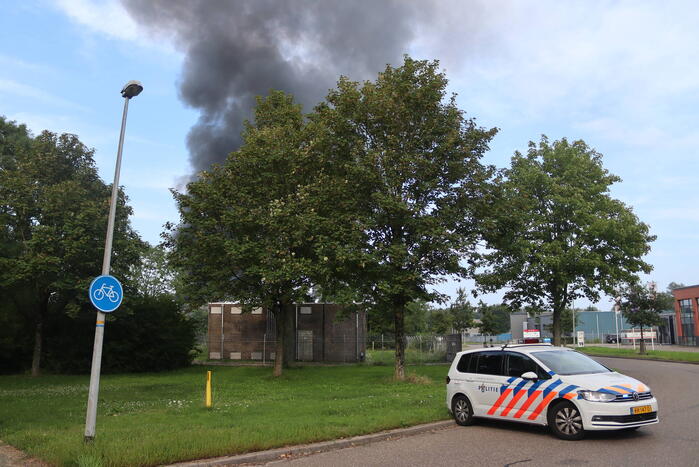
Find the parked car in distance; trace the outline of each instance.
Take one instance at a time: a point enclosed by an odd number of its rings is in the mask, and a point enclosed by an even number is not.
[[[617,335],[615,334],[606,334],[605,337],[605,342],[608,343],[617,343]]]
[[[647,425],[658,423],[658,404],[649,387],[637,380],[609,369],[585,355],[564,347],[555,347],[549,344],[514,344],[497,348],[468,350],[458,353],[452,363],[446,381],[446,405],[459,425],[471,425],[478,417],[506,420],[548,426],[554,435],[565,440],[578,440],[584,437],[585,431],[600,430],[632,430]]]

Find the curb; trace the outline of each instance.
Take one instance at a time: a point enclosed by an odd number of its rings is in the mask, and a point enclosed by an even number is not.
[[[606,358],[610,358],[625,359],[646,361],[657,362],[677,363],[684,364],[699,365],[699,362],[693,361],[689,361],[669,360],[665,359],[645,358],[625,356],[615,356],[600,354],[582,352],[586,355],[590,356],[594,356]]]
[[[266,463],[271,461],[331,451],[368,444],[400,437],[411,436],[454,426],[453,420],[447,420],[414,426],[409,428],[397,429],[349,438],[281,448],[232,456],[214,458],[171,464],[170,467],[200,467]]]

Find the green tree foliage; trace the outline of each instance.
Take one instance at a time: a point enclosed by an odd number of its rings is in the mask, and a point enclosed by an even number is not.
[[[490,322],[486,324],[487,334],[490,335],[495,335],[510,332],[510,310],[507,305],[502,304],[488,305],[481,301],[478,305],[476,315],[483,321],[484,316],[488,315]],[[482,335],[484,327],[480,326],[479,325],[479,329]]]
[[[462,332],[471,327],[473,327],[473,322],[476,310],[474,306],[471,305],[467,298],[466,291],[462,288],[457,288],[457,296],[449,307],[449,313],[451,316],[451,324],[454,330],[458,332]]]
[[[514,153],[509,170],[505,170],[489,209],[490,215],[482,226],[487,248],[474,263],[479,268],[476,277],[481,291],[494,291],[507,286],[504,299],[514,310],[526,305],[539,309],[553,311],[554,344],[560,345],[562,312],[576,298],[585,297],[594,302],[598,301],[601,291],[611,295],[620,283],[631,280],[637,272],[648,272],[653,268],[641,259],[650,249],[649,243],[656,238],[649,234],[649,227],[638,219],[629,207],[609,195],[609,186],[621,180],[603,168],[601,155],[581,141],[570,143],[565,139],[551,143],[543,136],[539,144],[531,143],[527,154]]]
[[[358,292],[357,299],[372,306],[375,312],[391,314],[396,340],[395,378],[404,379],[404,342],[406,305],[417,299],[432,301],[442,298],[428,288],[450,274],[463,275],[468,273],[459,262],[475,247],[475,211],[491,172],[479,162],[496,130],[480,128],[457,108],[454,97],[448,98],[446,93],[447,79],[438,69],[438,62],[418,61],[406,57],[402,66],[395,68],[388,66],[375,81],[361,84],[342,78],[323,104],[317,107],[314,119],[322,128],[318,148],[332,167],[342,170],[337,183],[346,187],[345,195],[351,202],[337,209],[336,214],[344,226],[354,227],[335,271],[336,277]]]
[[[429,330],[432,334],[436,334],[441,335],[450,333],[452,326],[452,317],[448,309],[435,309],[431,311],[429,318]]]
[[[670,282],[667,287],[667,291],[671,293],[673,290],[685,287],[686,286],[682,283],[677,283],[673,281],[674,282]]]
[[[224,299],[240,302],[247,308],[263,306],[273,311],[277,323],[275,377],[282,374],[282,363],[289,365],[293,356],[293,342],[290,335],[293,331],[293,304],[305,300],[312,286],[328,275],[327,269],[341,250],[342,231],[332,213],[343,206],[342,186],[332,182],[323,168],[323,159],[311,150],[314,127],[305,120],[300,108],[289,95],[274,90],[268,97],[258,99],[253,121],[246,124],[241,148],[229,156],[223,165],[201,173],[199,179],[188,184],[186,193],[173,192],[180,212],[180,224],[170,227],[166,245],[173,250],[169,259],[178,272],[178,278],[188,302],[195,304]]]
[[[111,189],[98,178],[91,152],[73,135],[55,135],[47,131],[34,138],[24,127],[0,118],[0,274],[0,372],[17,372],[31,367],[34,375],[42,368],[54,372],[84,373],[90,370],[95,328],[95,309],[88,300],[87,289],[92,279],[100,274]],[[120,278],[126,292],[122,307],[108,315],[103,354],[102,371],[155,371],[188,364],[191,360],[193,326],[191,320],[182,314],[172,295],[149,285],[158,276],[167,276],[167,271],[151,264],[153,253],[147,250],[128,224],[129,209],[121,192],[118,202],[112,266],[112,274]],[[140,265],[147,265],[148,274],[139,272]]]
[[[145,371],[164,371],[189,365],[192,360],[195,343],[195,328],[194,317],[183,313],[181,304],[170,294],[144,295],[136,297],[122,313],[114,315],[109,324],[109,339],[105,343],[103,367],[108,372]]]
[[[103,350],[102,371],[107,373],[157,371],[163,371],[189,365],[192,359],[192,350],[195,344],[194,327],[191,318],[181,312],[181,305],[170,295],[142,296],[137,295],[128,299],[117,311],[108,315]],[[94,338],[95,312],[91,305],[85,304],[80,312],[74,316],[63,314],[51,314],[47,321],[47,329],[51,329],[45,340],[45,368],[53,372],[64,373],[84,373],[90,370]]]
[[[406,305],[405,328],[406,334],[410,335],[414,335],[427,332],[429,328],[429,324],[430,316],[433,311],[426,300],[416,300]],[[373,313],[382,317],[387,323],[387,328],[392,331],[391,321],[385,312],[381,314]]]
[[[658,293],[653,285],[649,285],[645,286],[638,283],[631,283],[625,285],[617,291],[617,296],[621,299],[619,304],[622,312],[628,323],[635,327],[638,326],[641,330],[641,337],[639,350],[641,354],[645,354],[646,350],[643,337],[644,327],[658,326],[663,323],[659,313],[673,308],[673,300],[672,296],[666,293]]]
[[[99,274],[104,247],[104,237],[111,189],[98,178],[93,158],[93,151],[85,147],[76,136],[68,134],[58,135],[45,131],[34,139],[24,127],[0,118],[0,270],[0,287],[3,297],[3,309],[20,314],[28,324],[23,326],[23,332],[30,328],[33,339],[32,374],[38,375],[41,367],[42,347],[47,319],[54,314],[75,314],[86,299],[86,291],[92,279]],[[113,270],[120,277],[127,277],[128,267],[138,259],[139,240],[129,225],[128,216],[131,212],[124,195],[120,192],[115,228]]]
[[[480,316],[480,323],[478,326],[480,334],[484,336],[484,346],[486,342],[486,336],[492,336],[498,334],[498,323],[496,315],[494,310],[489,307],[486,307],[482,309]]]
[[[144,244],[139,262],[131,267],[130,274],[137,292],[140,296],[147,297],[157,297],[165,295],[172,295],[175,291],[175,285],[176,281],[174,272],[169,263],[167,257],[167,253],[162,245],[154,246],[148,244]]]

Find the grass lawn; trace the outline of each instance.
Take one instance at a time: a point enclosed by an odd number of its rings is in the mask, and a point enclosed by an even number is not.
[[[625,356],[637,358],[651,359],[655,359],[690,362],[699,362],[699,352],[666,351],[660,350],[650,350],[650,345],[647,345],[647,355],[640,355],[638,349],[621,348],[611,347],[600,347],[588,346],[580,348],[576,347],[575,350],[594,355],[605,356]]]
[[[150,465],[244,452],[357,435],[449,418],[444,403],[444,377],[447,371],[446,366],[419,366],[407,368],[417,376],[413,383],[392,381],[393,366],[369,366],[307,367],[289,370],[279,380],[272,377],[270,368],[246,367],[194,367],[172,372],[152,374],[102,375],[95,441],[89,445],[83,443],[84,425],[89,376],[0,376],[0,439],[50,463],[61,465],[96,465],[113,466]],[[214,408],[206,409],[203,405],[206,369],[213,369]]]
[[[443,363],[446,365],[452,363],[446,361],[444,352],[422,352],[412,349],[407,349],[405,353],[405,363],[411,365],[418,365],[426,363]],[[367,364],[378,365],[388,365],[393,366],[395,361],[395,350],[367,350]],[[444,367],[443,372],[445,377],[449,369]]]

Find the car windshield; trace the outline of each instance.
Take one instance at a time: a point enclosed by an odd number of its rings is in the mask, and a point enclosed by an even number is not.
[[[560,375],[574,375],[579,374],[602,373],[610,372],[610,370],[588,357],[575,351],[557,350],[536,352],[532,354],[543,363],[551,370]]]

